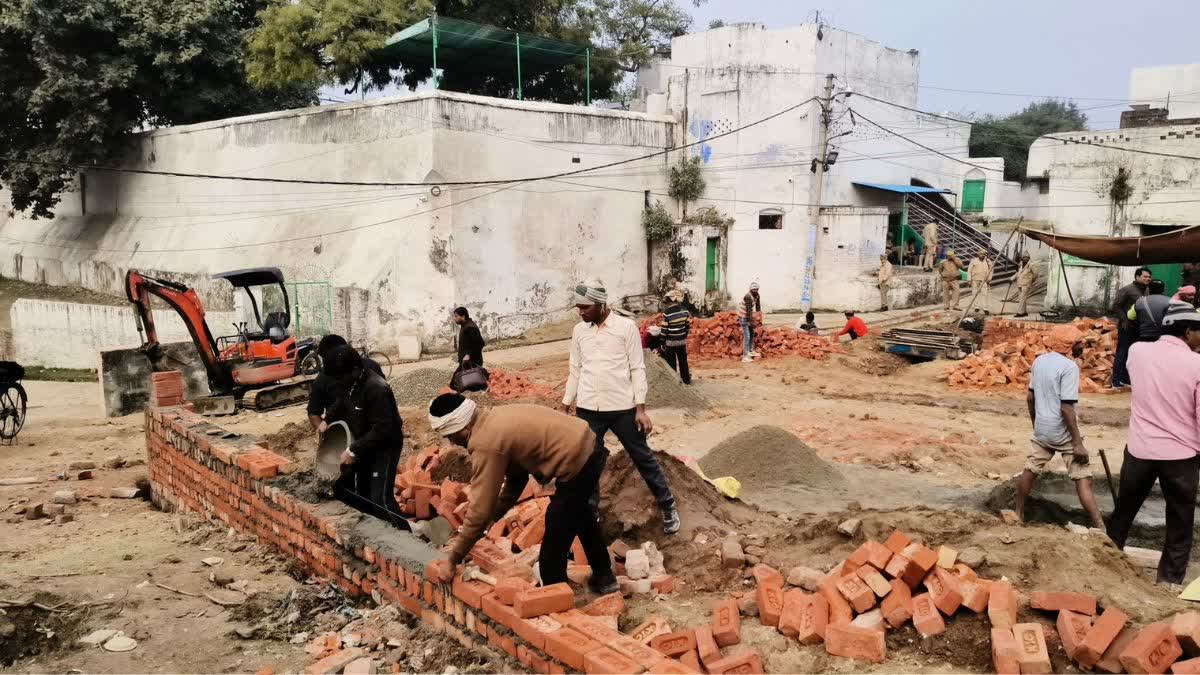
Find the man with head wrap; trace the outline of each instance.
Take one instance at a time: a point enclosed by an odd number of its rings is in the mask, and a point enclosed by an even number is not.
[[[605,435],[610,429],[621,443],[652,493],[662,514],[664,531],[671,535],[680,529],[680,520],[668,482],[646,439],[654,426],[644,410],[648,387],[643,351],[637,325],[631,320],[611,312],[607,304],[607,291],[600,282],[590,282],[576,286],[574,301],[582,321],[574,327],[571,343],[568,378],[562,405],[567,412],[575,405],[578,417],[586,421],[596,437],[597,450],[602,447]],[[593,510],[598,520],[599,489],[592,497]]]
[[[585,422],[540,405],[515,404],[483,410],[459,394],[444,394],[430,402],[429,419],[432,430],[468,450],[472,464],[471,501],[462,528],[448,546],[448,557],[435,563],[432,575],[443,583],[453,578],[455,568],[484,534],[488,525],[509,512],[525,489],[531,475],[542,484],[554,479],[556,488],[545,514],[545,531],[539,555],[539,570],[544,586],[567,581],[567,553],[578,536],[592,571],[589,587],[600,595],[614,592],[618,587],[599,522],[593,514],[589,499],[598,487],[608,454]]]
[[[1196,290],[1195,286],[1190,285],[1186,285],[1180,287],[1171,299],[1175,301],[1181,301],[1194,305]]]
[[[1080,370],[1072,357],[1081,354],[1083,333],[1072,325],[1066,324],[1053,327],[1046,339],[1050,351],[1037,357],[1033,363],[1027,397],[1028,410],[1033,427],[1030,452],[1017,486],[1015,510],[1019,519],[1024,519],[1024,505],[1037,475],[1041,474],[1056,454],[1062,453],[1068,465],[1068,477],[1074,481],[1079,501],[1091,520],[1094,527],[1103,528],[1104,524],[1094,499],[1088,452],[1084,446],[1076,408],[1079,396]]]
[[[346,422],[353,440],[350,446],[341,456],[342,474],[335,486],[335,495],[352,507],[408,530],[407,522],[400,515],[394,492],[397,466],[403,443],[402,421],[391,388],[382,377],[364,365],[361,355],[348,345],[340,345],[329,351],[323,362],[323,373],[334,379],[339,390],[346,392],[339,404],[339,419]]]

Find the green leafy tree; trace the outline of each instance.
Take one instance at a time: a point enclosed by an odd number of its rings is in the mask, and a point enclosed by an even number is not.
[[[156,0],[11,0],[0,4],[0,144],[0,184],[10,191],[14,209],[48,218],[77,171],[63,165],[107,164],[119,160],[128,136],[142,129],[315,104],[315,90],[296,84],[254,92],[247,84],[242,45],[261,5],[255,0],[179,0],[167,3]]]
[[[1005,161],[1005,180],[1021,181],[1025,179],[1029,147],[1039,136],[1054,133],[1086,129],[1087,117],[1073,101],[1046,100],[1029,104],[1023,111],[1005,116],[985,116],[973,125],[969,141],[969,153],[971,157],[1003,157]]]
[[[671,37],[685,32],[692,19],[672,0],[407,0],[399,4],[381,0],[278,0],[260,14],[261,25],[247,44],[247,62],[250,79],[256,86],[275,87],[298,84],[347,87],[347,93],[356,89],[379,90],[398,83],[413,89],[432,75],[429,63],[406,63],[382,50],[389,36],[435,12],[440,16],[463,19],[593,47],[590,78],[592,99],[618,98],[623,71],[634,71],[650,59],[655,48],[668,45]],[[484,62],[473,68],[443,68],[438,86],[453,91],[512,98],[517,89],[515,68]],[[586,64],[581,60],[539,75],[526,74],[522,86],[523,98],[575,103],[585,98]]]

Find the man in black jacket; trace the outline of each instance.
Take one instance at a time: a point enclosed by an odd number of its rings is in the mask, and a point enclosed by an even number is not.
[[[336,413],[339,419],[347,423],[353,439],[351,446],[341,455],[342,474],[335,486],[335,494],[346,504],[404,529],[409,529],[400,512],[394,493],[397,467],[403,444],[402,422],[391,388],[383,378],[365,367],[361,355],[347,344],[332,349],[324,360],[323,373],[334,379],[346,394],[338,401]]]
[[[311,385],[307,413],[312,429],[323,434],[329,424],[338,420],[331,416],[336,407],[337,401],[345,392],[333,378],[321,371]],[[328,334],[321,339],[316,350],[318,356],[324,361],[334,348],[347,345],[346,340],[338,334]],[[362,358],[363,367],[384,378],[382,368],[371,358]]]
[[[457,347],[458,363],[460,368],[467,368],[480,367],[484,365],[482,351],[485,343],[480,330],[475,322],[470,318],[469,311],[464,307],[458,307],[453,311],[452,318],[455,324],[459,326],[459,332],[457,340]]]
[[[1140,267],[1135,270],[1133,283],[1123,287],[1117,293],[1112,312],[1118,321],[1118,339],[1112,374],[1111,387],[1118,388],[1130,384],[1126,363],[1130,346],[1136,341],[1137,333],[1136,325],[1128,319],[1127,314],[1137,300],[1147,295],[1149,282],[1152,276],[1148,268]]]

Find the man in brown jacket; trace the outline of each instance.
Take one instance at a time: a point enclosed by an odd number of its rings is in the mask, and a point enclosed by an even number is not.
[[[579,538],[593,573],[588,585],[595,593],[608,594],[619,588],[599,524],[588,501],[597,488],[608,454],[584,420],[539,405],[515,404],[481,411],[474,402],[458,394],[443,394],[430,402],[429,417],[432,429],[468,451],[472,462],[471,501],[463,526],[448,546],[447,558],[435,562],[434,577],[443,582],[452,580],[456,566],[461,563],[490,524],[513,508],[531,476],[542,483],[555,479],[556,487],[545,516],[545,533],[539,554],[539,570],[543,585],[567,581],[567,555],[575,537]]]

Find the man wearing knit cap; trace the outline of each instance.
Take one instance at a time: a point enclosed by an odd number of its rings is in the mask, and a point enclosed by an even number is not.
[[[1068,477],[1074,482],[1080,503],[1095,527],[1104,528],[1103,522],[1094,498],[1088,452],[1084,446],[1076,408],[1079,396],[1080,370],[1072,357],[1081,354],[1083,334],[1073,325],[1065,324],[1053,327],[1047,339],[1050,351],[1037,357],[1033,363],[1027,397],[1028,410],[1033,427],[1030,452],[1017,486],[1015,509],[1019,519],[1024,520],[1024,506],[1037,475],[1041,474],[1056,454],[1062,454],[1068,466]]]
[[[1157,578],[1162,584],[1180,584],[1184,581],[1191,552],[1198,479],[1200,475],[1200,353],[1200,314],[1189,302],[1172,301],[1163,318],[1163,335],[1154,342],[1137,342],[1130,347],[1127,364],[1132,383],[1130,420],[1117,501],[1110,519],[1108,534],[1119,549],[1124,547],[1135,517],[1157,480],[1165,503],[1166,529]]]
[[[646,439],[654,426],[644,410],[648,386],[639,330],[634,322],[609,311],[606,291],[601,283],[594,281],[576,286],[574,301],[582,321],[574,327],[571,343],[568,379],[562,405],[568,413],[573,405],[578,416],[586,422],[594,433],[597,450],[602,448],[604,435],[611,430],[621,443],[649,488],[662,513],[664,532],[671,535],[680,529],[680,520],[668,482]],[[592,496],[593,511],[598,519],[599,487]]]
[[[449,544],[447,557],[434,563],[431,575],[443,583],[452,580],[455,570],[492,523],[506,514],[516,503],[532,475],[540,484],[555,480],[555,489],[545,513],[545,531],[539,554],[539,571],[544,586],[567,581],[567,554],[578,536],[592,571],[590,590],[600,594],[612,593],[618,588],[600,526],[591,509],[590,499],[598,487],[608,454],[585,422],[544,406],[517,404],[483,410],[460,394],[442,394],[431,402],[428,413],[432,430],[468,450],[472,465],[469,508],[460,531]]]
[[[761,356],[753,350],[754,333],[754,326],[757,316],[761,311],[761,302],[759,294],[759,282],[751,282],[748,292],[743,298],[737,309],[738,321],[743,330],[743,362],[751,362],[754,357]]]

